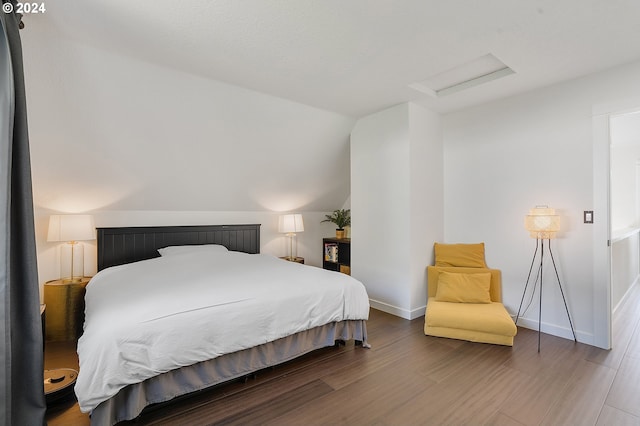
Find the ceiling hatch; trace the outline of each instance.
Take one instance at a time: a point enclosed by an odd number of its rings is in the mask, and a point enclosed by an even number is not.
[[[432,76],[422,81],[411,84],[408,86],[413,89],[429,95],[435,98],[439,98],[489,82],[515,73],[511,68],[491,54],[487,54],[473,60],[448,70]]]

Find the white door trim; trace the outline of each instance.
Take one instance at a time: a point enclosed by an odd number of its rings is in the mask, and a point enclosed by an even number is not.
[[[610,180],[611,167],[610,160],[610,116],[637,111],[640,105],[640,98],[633,98],[605,104],[594,105],[592,111],[593,153],[593,202],[594,214],[593,237],[593,294],[594,346],[610,350],[612,341],[611,270]]]

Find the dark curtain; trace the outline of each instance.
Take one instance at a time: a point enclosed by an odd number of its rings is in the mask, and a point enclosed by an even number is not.
[[[0,190],[0,314],[2,318],[0,325],[0,358],[0,425],[44,425],[46,408],[43,386],[43,339],[40,315],[40,305],[36,258],[30,161],[21,42],[19,33],[20,17],[15,12],[7,13],[9,1],[3,0],[3,10],[0,14],[2,29],[0,36],[0,182],[2,186]]]

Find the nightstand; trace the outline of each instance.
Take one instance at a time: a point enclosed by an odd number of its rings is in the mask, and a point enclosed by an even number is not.
[[[44,284],[44,301],[46,305],[46,313],[45,336],[47,341],[65,341],[78,339],[81,334],[84,320],[84,302],[85,288],[92,277],[83,277],[79,280],[74,282],[68,282],[61,280],[55,280],[49,281]]]
[[[281,257],[279,258],[285,260],[302,264],[304,264],[304,258],[302,257],[292,257],[284,256],[286,257]]]

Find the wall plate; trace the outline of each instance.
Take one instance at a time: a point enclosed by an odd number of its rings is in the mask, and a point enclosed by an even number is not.
[[[594,212],[592,211],[584,211],[584,223],[587,224],[593,224],[593,216]]]

